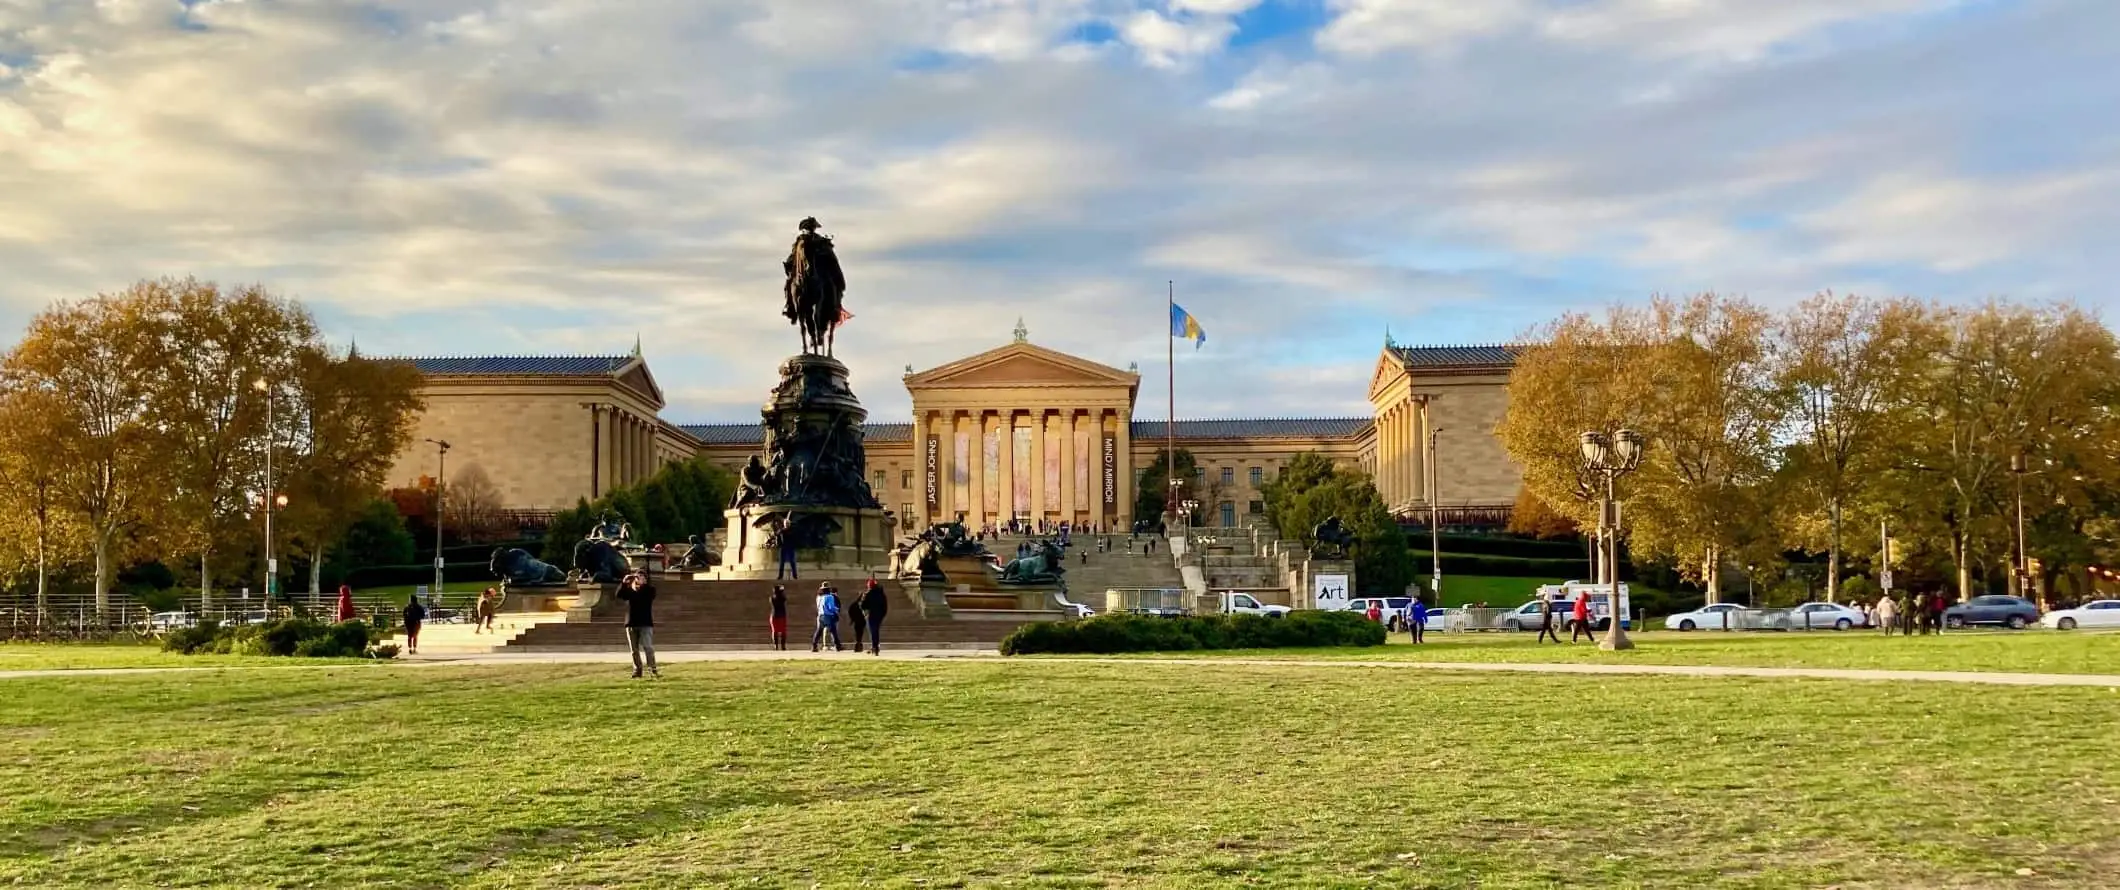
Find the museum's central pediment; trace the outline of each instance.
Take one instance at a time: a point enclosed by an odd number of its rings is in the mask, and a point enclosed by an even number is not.
[[[1027,343],[1015,343],[922,372],[906,375],[905,383],[909,389],[932,388],[1039,386],[1133,387],[1138,385],[1139,375]]]

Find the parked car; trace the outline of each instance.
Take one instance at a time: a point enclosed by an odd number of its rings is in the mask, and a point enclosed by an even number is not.
[[[1975,597],[1966,602],[1950,606],[1944,611],[1944,620],[1947,627],[1956,628],[1971,625],[2002,625],[2016,630],[2039,621],[2040,613],[2035,603],[2019,597],[2002,595],[1984,595]]]
[[[1395,632],[1401,629],[1405,612],[1411,605],[1412,597],[1380,597],[1358,598],[1349,601],[1346,610],[1358,613],[1366,613],[1373,603],[1382,610],[1382,622],[1388,631]]]
[[[2070,630],[2080,627],[2120,627],[2120,599],[2106,599],[2089,602],[2075,608],[2047,612],[2040,620],[2043,625],[2061,630]]]
[[[1590,592],[1591,628],[1602,631],[1608,628],[1610,619],[1609,594],[1604,586],[1596,586],[1575,582],[1539,588],[1541,592],[1567,590],[1566,595],[1553,599],[1553,626],[1558,629],[1566,628],[1572,614],[1575,591],[1581,590]],[[1540,625],[1539,600],[1535,598],[1514,609],[1503,613],[1494,619],[1493,626],[1498,629],[1513,631],[1535,631]],[[1628,603],[1628,588],[1622,583],[1621,596],[1623,609]],[[1622,628],[1632,629],[1632,618],[1623,618]]]
[[[1813,630],[1830,629],[1843,631],[1858,627],[1867,627],[1869,623],[1868,615],[1859,609],[1843,604],[1819,602],[1810,602],[1791,609],[1786,613],[1786,628],[1793,630]]]
[[[1674,614],[1664,618],[1666,629],[1682,631],[1692,631],[1698,629],[1731,629],[1742,624],[1739,614],[1743,611],[1743,607],[1729,603],[1714,603],[1690,612]]]
[[[1250,614],[1276,618],[1285,617],[1291,610],[1289,606],[1263,604],[1250,594],[1231,591],[1225,591],[1220,594],[1220,607],[1224,614]]]
[[[151,631],[160,632],[195,627],[197,623],[197,616],[185,611],[169,611],[152,614],[148,621],[148,626]]]

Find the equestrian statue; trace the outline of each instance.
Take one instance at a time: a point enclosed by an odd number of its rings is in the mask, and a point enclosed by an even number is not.
[[[801,329],[802,353],[831,356],[835,328],[847,317],[842,302],[846,281],[829,236],[817,233],[821,224],[813,217],[807,217],[798,225],[800,230],[783,265],[786,277],[784,315]]]
[[[992,557],[993,561],[989,567],[998,574],[997,582],[1003,584],[1028,584],[1051,583],[1059,580],[1066,570],[1063,550],[1052,540],[1039,540],[1035,544],[1030,554],[1002,564],[999,557]]]
[[[1316,546],[1313,555],[1318,558],[1331,559],[1346,559],[1347,548],[1355,544],[1355,536],[1351,530],[1347,529],[1340,518],[1334,515],[1317,524],[1313,529],[1312,538]]]

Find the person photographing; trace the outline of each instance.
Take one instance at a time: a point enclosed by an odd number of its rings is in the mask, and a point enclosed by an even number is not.
[[[621,583],[617,592],[618,598],[627,603],[628,615],[625,631],[634,667],[631,677],[642,678],[644,669],[651,676],[660,677],[653,645],[653,605],[657,590],[648,583],[645,573],[636,572],[627,576]]]

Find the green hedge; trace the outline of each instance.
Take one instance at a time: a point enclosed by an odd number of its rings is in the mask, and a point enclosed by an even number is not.
[[[1439,544],[1445,554],[1464,554],[1532,559],[1586,559],[1584,545],[1580,540],[1545,540],[1505,535],[1446,534],[1440,536]],[[1406,537],[1411,545],[1424,548],[1431,540],[1429,534],[1422,530],[1409,530]]]
[[[1385,627],[1356,613],[1333,611],[1296,611],[1280,619],[1257,615],[1215,615],[1168,618],[1119,613],[1078,621],[1030,623],[1017,628],[1000,643],[1003,655],[1054,653],[1103,653],[1300,647],[1375,646],[1385,643]]]
[[[371,644],[382,640],[384,633],[381,628],[359,620],[330,624],[306,618],[289,618],[262,624],[225,626],[209,621],[173,632],[164,639],[163,650],[185,654],[223,654],[313,657],[371,657]]]
[[[1497,556],[1457,554],[1451,553],[1446,547],[1441,564],[1445,575],[1499,576],[1518,577],[1554,577],[1566,579],[1582,579],[1589,577],[1589,565],[1587,559],[1533,559]],[[1417,570],[1425,575],[1431,565],[1431,551],[1421,549],[1411,551]]]

